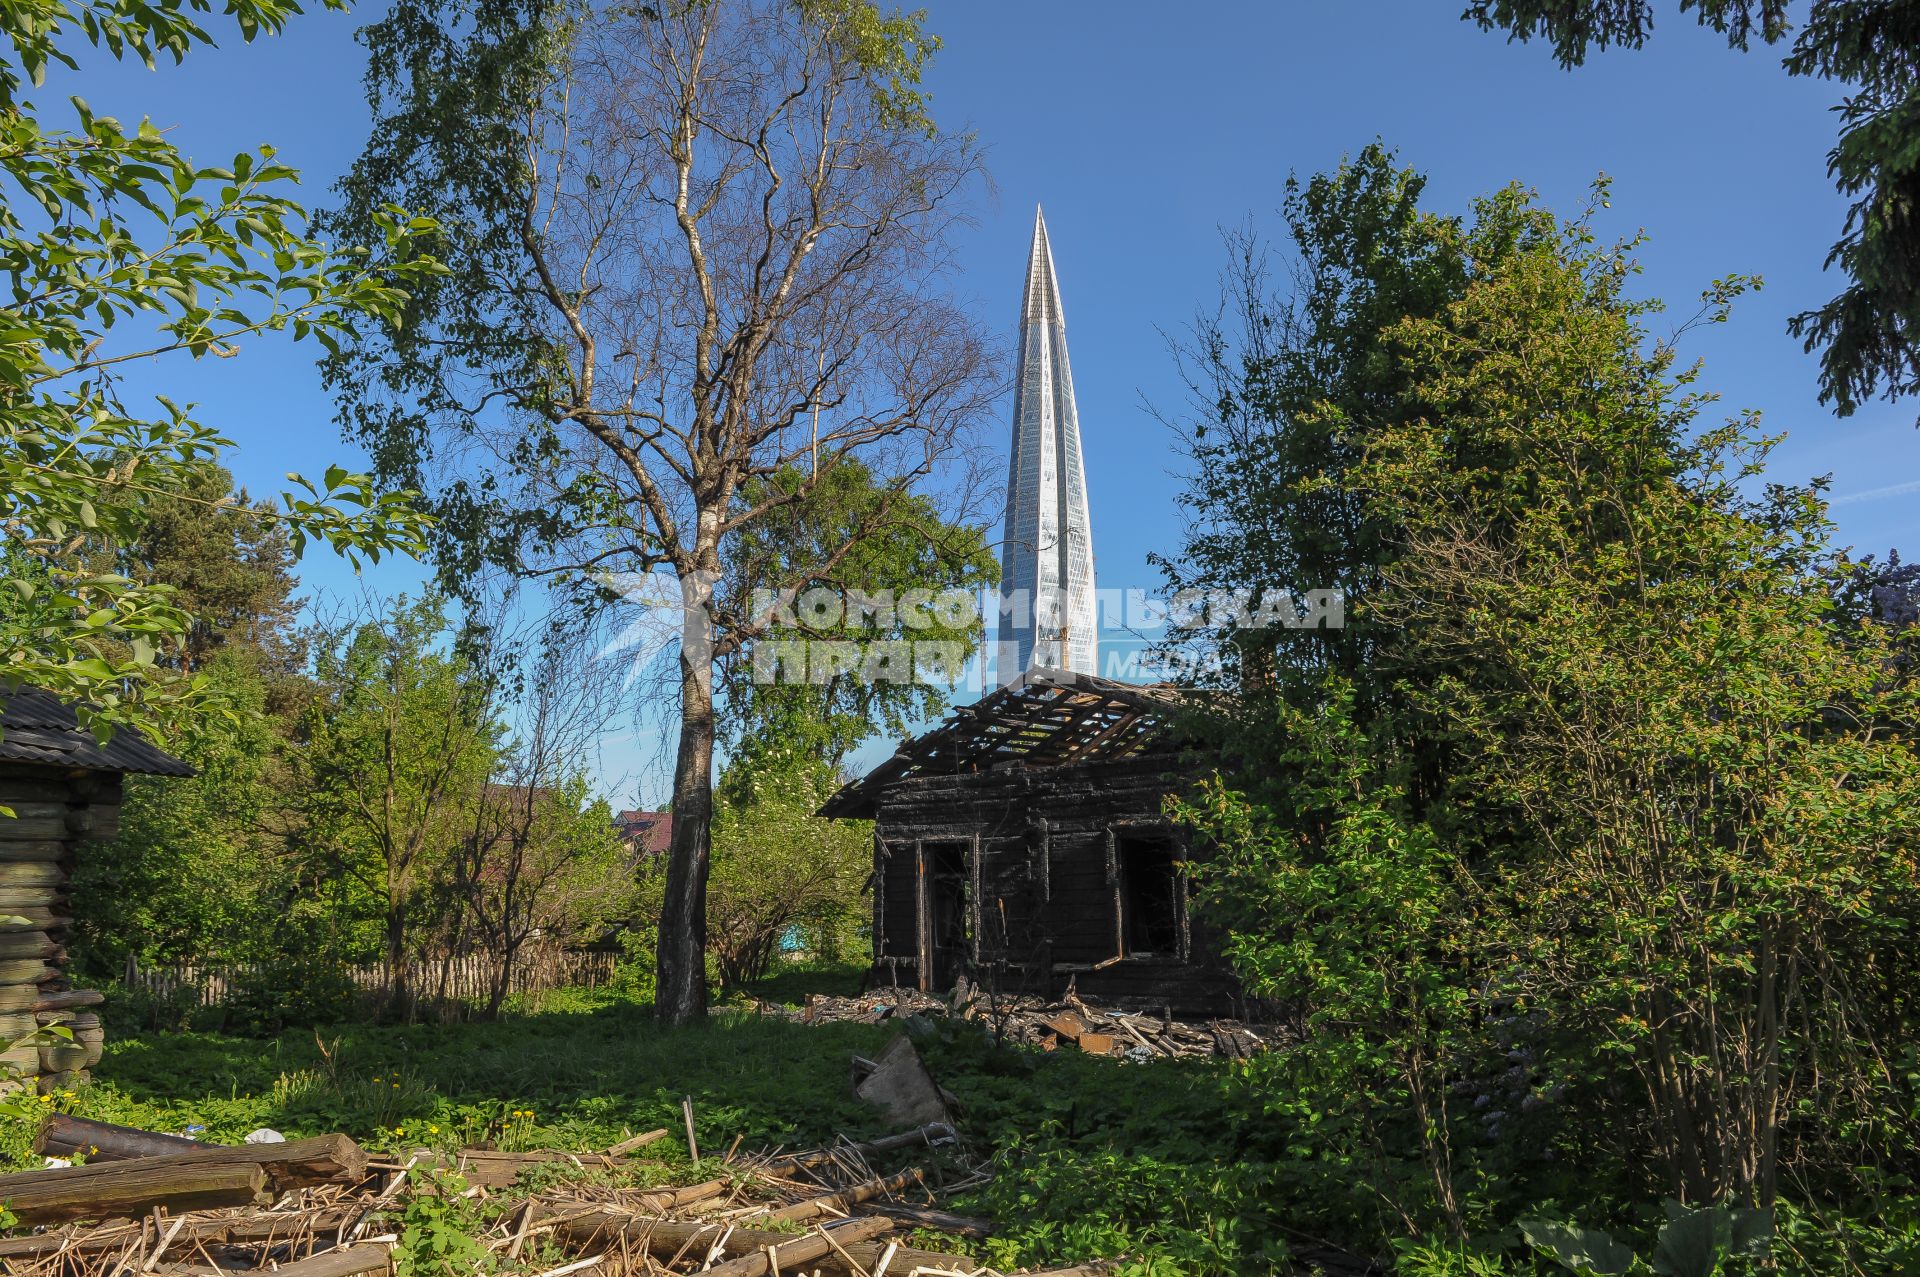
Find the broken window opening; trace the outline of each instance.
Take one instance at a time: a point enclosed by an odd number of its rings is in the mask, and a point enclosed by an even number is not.
[[[1145,837],[1120,834],[1116,840],[1121,932],[1126,956],[1183,957],[1184,871],[1174,843],[1164,836]]]

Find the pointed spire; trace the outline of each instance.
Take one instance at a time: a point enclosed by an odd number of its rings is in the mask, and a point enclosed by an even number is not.
[[[1060,299],[1060,293],[1042,208],[1036,204],[1036,215],[1026,283],[1023,297],[1022,324],[1036,321],[1049,322],[1064,327],[1064,317]]]
[[[1012,679],[1034,665],[1091,674],[1097,672],[1097,618],[1094,563],[1079,425],[1069,364],[1059,286],[1043,212],[1037,208],[1022,308],[1004,536],[1001,547],[1001,611],[996,662],[1001,678]]]

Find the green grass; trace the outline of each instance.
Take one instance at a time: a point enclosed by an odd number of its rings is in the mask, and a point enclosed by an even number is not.
[[[883,1133],[886,1127],[850,1094],[849,1057],[877,1054],[898,1025],[801,1024],[727,1008],[700,1027],[662,1032],[649,1010],[609,992],[563,991],[522,1002],[503,1022],[408,1026],[356,1025],[254,1038],[197,1031],[118,1035],[110,1021],[108,1051],[92,1084],[43,1106],[153,1130],[203,1129],[203,1138],[230,1142],[263,1125],[293,1137],[341,1130],[378,1151],[490,1141],[507,1148],[601,1149],[627,1133],[665,1126],[674,1134],[650,1147],[643,1182],[688,1175],[681,1125],[681,1097],[693,1097],[702,1154],[711,1159],[741,1136],[747,1147],[800,1146]],[[993,1163],[992,1182],[942,1204],[995,1220],[1000,1232],[978,1252],[1003,1269],[1126,1255],[1119,1277],[1290,1272],[1287,1255],[1338,1243],[1377,1253],[1388,1250],[1393,1229],[1380,1219],[1375,1166],[1341,1156],[1323,1132],[1344,1117],[1308,1111],[1261,1066],[1193,1059],[1132,1063],[1065,1050],[1047,1053],[998,1045],[975,1023],[921,1020],[920,1050],[934,1076],[953,1093],[969,1160]],[[1815,1216],[1783,1206],[1782,1228],[1809,1252],[1843,1241],[1857,1253],[1920,1254],[1920,1213],[1904,1183],[1887,1203]],[[1535,1277],[1543,1271],[1508,1230],[1485,1238],[1487,1253],[1411,1244],[1397,1263],[1403,1277]],[[829,967],[786,971],[753,991],[767,1000],[798,1004],[811,992],[853,993],[858,974]],[[0,1118],[0,1155],[26,1165],[32,1121]],[[1782,1267],[1796,1274],[1863,1270],[1810,1261]]]
[[[257,1039],[195,1031],[113,1036],[93,1083],[48,1105],[97,1119],[170,1132],[200,1125],[205,1139],[230,1142],[263,1125],[294,1137],[341,1130],[378,1151],[489,1140],[507,1147],[602,1148],[628,1133],[664,1126],[675,1133],[651,1149],[671,1166],[685,1161],[680,1099],[693,1097],[702,1154],[718,1155],[739,1135],[748,1147],[799,1146],[884,1133],[887,1127],[850,1093],[850,1056],[875,1054],[899,1028],[891,1025],[803,1024],[727,1009],[699,1028],[662,1032],[646,1008],[602,994],[567,993],[494,1023],[405,1026],[354,1025]],[[920,1041],[930,1069],[959,1099],[958,1117],[972,1156],[997,1159],[1001,1172],[990,1187],[949,1205],[993,1216],[1006,1230],[987,1253],[1003,1265],[1065,1262],[1127,1251],[1151,1259],[1135,1272],[1210,1273],[1266,1271],[1272,1209],[1252,1200],[1270,1179],[1247,1143],[1246,1117],[1230,1099],[1234,1066],[1184,1060],[1136,1065],[1064,1051],[1050,1055],[995,1046],[975,1025],[945,1023]],[[844,971],[788,972],[759,996],[798,1002],[810,991],[851,990]],[[0,1128],[0,1152],[24,1163],[32,1123],[11,1120]],[[1220,1166],[1238,1154],[1246,1165]]]
[[[210,1140],[234,1139],[261,1125],[294,1137],[338,1129],[378,1147],[394,1142],[396,1126],[413,1138],[432,1125],[444,1137],[487,1134],[518,1110],[536,1115],[523,1141],[586,1149],[610,1144],[626,1129],[681,1128],[681,1098],[692,1095],[702,1146],[723,1148],[738,1133],[754,1144],[825,1140],[840,1130],[872,1130],[872,1117],[845,1089],[848,1056],[875,1050],[887,1038],[885,1029],[854,1025],[808,1027],[730,1012],[699,1029],[663,1034],[644,1007],[605,1002],[480,1023],[291,1031],[265,1040],[201,1033],[161,1033],[110,1042],[93,1084],[70,1103],[82,1115],[170,1131],[201,1124]]]
[[[794,963],[751,985],[748,992],[768,1002],[794,1006],[804,1005],[809,996],[817,994],[838,997],[853,997],[861,992],[867,965],[863,963],[820,963]]]

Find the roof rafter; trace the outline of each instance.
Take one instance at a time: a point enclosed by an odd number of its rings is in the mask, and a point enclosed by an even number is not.
[[[1007,765],[1058,766],[1136,756],[1171,744],[1169,727],[1180,704],[1177,693],[1165,687],[1143,687],[1067,671],[1037,668],[971,705],[956,708],[942,724],[901,744],[894,756],[836,793],[818,812],[828,818],[870,818],[877,809],[880,796],[890,785],[918,776],[980,772]]]

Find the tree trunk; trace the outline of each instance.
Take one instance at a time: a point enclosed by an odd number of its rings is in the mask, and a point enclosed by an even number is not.
[[[708,996],[705,962],[706,938],[706,906],[712,798],[711,773],[714,731],[710,657],[683,649],[681,657],[681,720],[672,803],[673,823],[657,953],[656,1013],[662,1025],[677,1026],[705,1020]]]
[[[517,954],[518,942],[503,936],[500,959],[492,974],[486,1017],[491,1020],[497,1020],[509,992],[513,967]]]
[[[390,888],[385,921],[385,943],[388,968],[388,1014],[403,1018],[410,1018],[408,1007],[408,978],[405,939],[405,911],[404,900]]]

